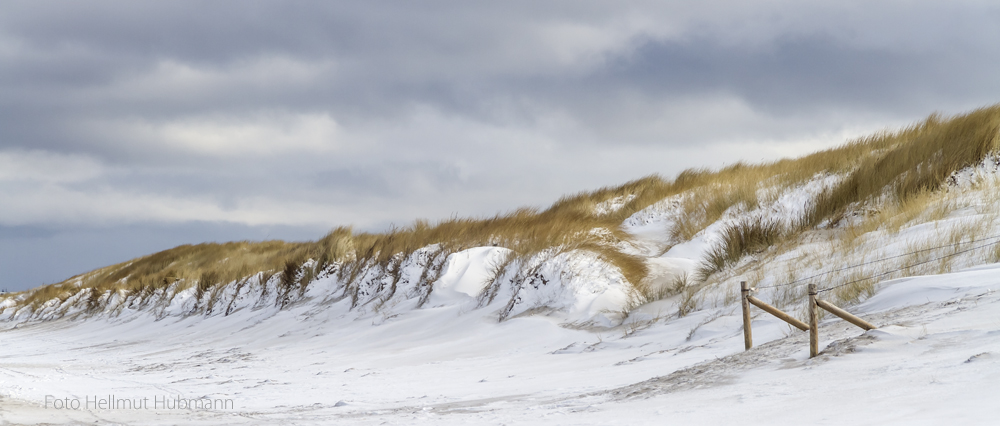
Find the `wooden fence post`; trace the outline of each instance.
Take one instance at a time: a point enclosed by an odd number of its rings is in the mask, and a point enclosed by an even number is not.
[[[817,286],[814,284],[808,284],[808,292],[809,300],[808,313],[810,320],[810,358],[817,356],[818,352],[818,325],[819,315],[817,303]]]
[[[752,348],[752,335],[749,303],[748,299],[749,295],[749,287],[747,281],[740,281],[741,289],[742,312],[743,316],[743,326],[745,345],[745,350],[748,350]]]

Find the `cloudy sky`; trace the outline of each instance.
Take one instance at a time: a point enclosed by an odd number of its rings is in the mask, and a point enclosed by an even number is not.
[[[24,289],[184,243],[273,238],[311,241],[338,224],[375,231],[421,219],[489,215],[521,206],[544,207],[565,194],[620,183],[655,172],[669,177],[688,167],[717,167],[740,160],[757,161],[800,155],[878,129],[909,124],[935,111],[952,114],[1000,102],[1000,9],[994,2],[846,1],[512,1],[259,2],[253,1],[53,2],[33,0],[0,2],[0,289]]]

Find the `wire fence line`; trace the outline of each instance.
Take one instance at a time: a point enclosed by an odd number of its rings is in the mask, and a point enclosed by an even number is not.
[[[796,287],[808,284],[807,281],[823,276],[890,260],[926,252],[938,250],[963,244],[968,244],[987,241],[991,242],[928,260],[908,265],[891,271],[873,275],[845,283],[819,290],[820,293],[864,281],[879,278],[914,267],[977,250],[983,248],[1000,244],[1000,235],[995,235],[986,237],[923,249],[888,257],[873,260],[820,273],[785,283],[756,287],[755,290],[792,286]]]
[[[941,256],[921,262],[916,263],[891,271],[890,271],[860,279],[819,290],[818,293],[830,291],[835,289],[867,280],[878,278],[885,276],[917,266],[942,260],[946,258],[955,256],[973,251],[979,249],[1000,244],[1000,240],[990,243],[984,244],[964,250]]]

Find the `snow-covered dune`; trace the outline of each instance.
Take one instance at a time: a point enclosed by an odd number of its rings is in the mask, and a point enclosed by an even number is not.
[[[0,336],[0,419],[9,424],[123,423],[128,424],[600,424],[723,423],[737,417],[744,424],[840,423],[991,424],[995,419],[994,397],[1000,388],[1000,264],[948,274],[897,280],[853,310],[880,327],[868,333],[834,318],[822,321],[820,357],[809,359],[806,335],[765,314],[756,313],[753,324],[757,348],[743,353],[739,312],[731,307],[701,310],[681,319],[658,316],[654,305],[641,308],[630,325],[598,332],[565,327],[549,316],[523,316],[500,322],[486,310],[470,310],[472,304],[450,303],[390,314],[372,311],[359,315],[345,299],[322,307],[305,303],[285,309],[244,309],[227,316],[158,318],[143,311],[126,312],[119,316],[8,324]],[[448,267],[445,277],[475,276],[482,271]],[[459,284],[441,299],[472,299]],[[182,404],[203,404],[195,409],[177,409],[178,397]],[[483,251],[468,253],[469,258],[486,255]]]
[[[601,424],[722,423],[738,417],[743,424],[844,423],[992,424],[994,396],[1000,388],[1000,267],[982,261],[995,248],[996,206],[988,203],[995,186],[956,182],[949,190],[948,211],[929,221],[918,218],[892,232],[880,229],[858,237],[849,250],[817,231],[778,252],[750,256],[710,285],[643,304],[615,266],[587,250],[557,250],[511,261],[508,248],[478,247],[436,257],[436,247],[421,249],[394,265],[394,274],[373,264],[347,283],[334,267],[299,289],[282,290],[280,277],[230,284],[199,298],[194,288],[142,298],[122,292],[107,295],[101,311],[87,310],[86,292],[30,310],[8,299],[0,308],[0,419],[5,424],[330,424]],[[857,263],[866,274],[880,257],[896,264],[920,260],[934,269],[953,268],[959,272],[894,279],[877,283],[850,310],[879,327],[867,332],[832,317],[822,321],[820,357],[809,359],[806,334],[756,310],[752,322],[756,347],[744,353],[739,306],[731,296],[738,280],[751,279],[767,301],[785,295],[783,308],[798,316],[806,309],[802,300],[781,292],[793,265],[801,276]],[[725,225],[748,218],[785,217],[828,179],[822,176],[752,210],[732,209],[686,242],[668,242],[672,208],[670,199],[630,217],[624,227],[636,237],[628,249],[647,259],[649,286],[670,286],[694,271]],[[948,243],[915,258],[904,253],[923,241]],[[428,281],[427,270],[439,271]]]

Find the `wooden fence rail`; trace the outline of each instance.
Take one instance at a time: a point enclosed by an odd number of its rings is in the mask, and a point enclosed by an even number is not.
[[[819,351],[819,335],[818,331],[819,309],[821,308],[867,331],[877,327],[858,317],[853,315],[829,302],[819,299],[816,284],[808,284],[808,307],[809,323],[807,324],[776,308],[750,295],[753,290],[745,280],[740,282],[745,350],[752,349],[752,334],[750,308],[751,304],[803,331],[810,331],[810,358],[815,357]]]
[[[748,296],[748,301],[759,308],[803,331],[809,331],[809,326],[803,322],[776,308],[752,296]]]

